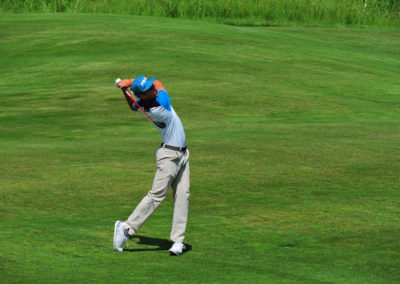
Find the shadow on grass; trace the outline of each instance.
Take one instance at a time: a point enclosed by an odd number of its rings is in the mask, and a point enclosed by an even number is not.
[[[136,235],[129,240],[131,240],[136,244],[140,245],[149,246],[157,246],[154,248],[145,248],[125,249],[124,247],[124,251],[136,252],[153,251],[168,251],[171,247],[173,244],[173,242],[169,240],[164,239],[147,237],[143,236]],[[185,244],[186,249],[185,247],[183,254],[188,252],[192,250],[192,246],[189,244]]]

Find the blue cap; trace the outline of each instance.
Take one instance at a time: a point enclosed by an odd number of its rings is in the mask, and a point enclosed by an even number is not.
[[[142,75],[141,75],[134,80],[131,86],[131,90],[135,93],[142,93],[149,89],[153,84],[154,81],[156,77],[154,77],[150,79],[147,78]]]

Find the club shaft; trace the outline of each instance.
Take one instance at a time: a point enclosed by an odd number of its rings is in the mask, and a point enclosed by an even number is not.
[[[145,114],[147,118],[151,121],[157,126],[159,125],[144,111],[144,110],[137,102],[130,91],[126,88],[122,88],[122,91],[131,98],[134,104]]]

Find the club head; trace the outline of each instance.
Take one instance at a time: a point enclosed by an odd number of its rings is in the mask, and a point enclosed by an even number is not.
[[[163,122],[154,122],[155,125],[160,128],[164,129],[166,126],[167,125]]]

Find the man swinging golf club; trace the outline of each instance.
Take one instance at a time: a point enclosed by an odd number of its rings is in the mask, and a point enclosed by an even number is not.
[[[128,238],[135,236],[139,229],[157,208],[165,198],[170,187],[172,187],[174,200],[174,210],[170,238],[174,242],[169,252],[174,255],[181,255],[185,247],[183,243],[185,235],[188,213],[190,190],[189,152],[186,146],[184,129],[180,120],[176,113],[170,104],[171,100],[162,83],[154,78],[149,79],[143,76],[140,76],[135,79],[116,80],[116,86],[121,88],[130,108],[134,111],[140,111],[157,126],[162,138],[162,142],[156,153],[157,169],[153,183],[152,188],[137,206],[133,212],[126,221],[116,221],[114,231],[114,236],[113,243],[115,252],[123,252],[123,247]],[[139,100],[135,99],[128,89],[129,86]]]

